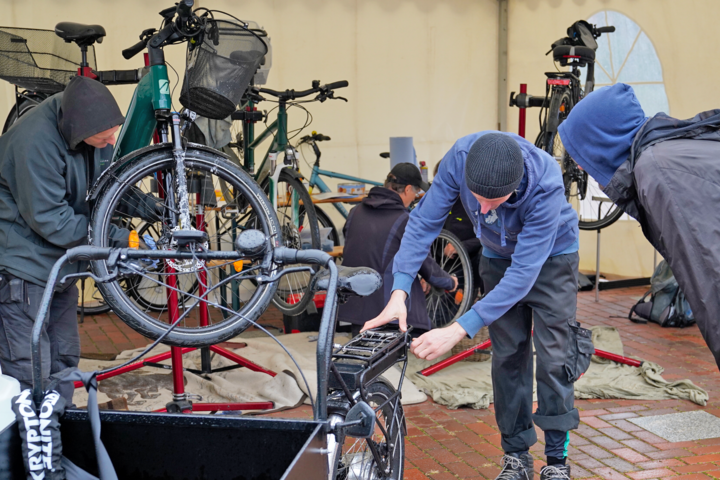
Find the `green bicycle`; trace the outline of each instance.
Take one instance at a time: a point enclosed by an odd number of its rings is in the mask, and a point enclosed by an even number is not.
[[[259,229],[278,246],[281,233],[280,226],[270,203],[262,190],[246,172],[217,150],[184,141],[183,134],[198,114],[210,118],[225,118],[233,112],[267,51],[265,43],[240,20],[215,18],[216,12],[204,8],[193,10],[193,0],[182,0],[177,5],[161,11],[161,28],[144,30],[137,44],[122,53],[127,60],[147,49],[145,69],[120,72],[94,72],[87,63],[87,50],[106,35],[102,26],[59,23],[55,33],[66,41],[76,43],[82,51],[82,62],[77,74],[96,78],[104,83],[137,83],[110,165],[93,184],[87,198],[93,205],[89,230],[89,243],[98,246],[111,246],[111,233],[120,226],[151,232],[158,250],[177,250],[190,240],[199,241],[206,251],[233,251],[236,233],[247,228]],[[168,331],[168,323],[180,319],[180,311],[190,307],[184,303],[183,286],[197,285],[198,297],[213,289],[210,301],[199,300],[200,308],[194,308],[165,338],[166,343],[177,346],[201,346],[220,342],[241,332],[260,316],[275,295],[275,284],[256,284],[248,274],[233,290],[234,315],[224,315],[206,304],[223,300],[223,290],[216,287],[234,280],[233,270],[251,273],[259,267],[256,263],[212,263],[193,258],[160,262],[141,262],[118,277],[110,275],[117,264],[112,260],[95,260],[90,263],[96,276],[114,279],[96,284],[109,306],[132,328],[150,338],[157,338]],[[164,47],[182,43],[187,45],[187,64],[180,99],[185,109],[181,114],[173,109]],[[146,303],[137,301],[126,284],[139,284],[138,279],[153,283],[167,299],[167,307],[158,311]],[[34,69],[26,75],[37,82],[54,81],[52,69]],[[27,42],[10,37],[11,48],[27,50]]]

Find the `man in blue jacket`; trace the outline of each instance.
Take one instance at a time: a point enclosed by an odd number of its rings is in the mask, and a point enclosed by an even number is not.
[[[569,430],[577,428],[580,416],[574,406],[574,382],[588,365],[589,355],[577,355],[578,325],[575,321],[578,259],[578,218],[565,197],[560,168],[554,159],[522,138],[512,134],[493,132],[479,132],[459,139],[444,157],[432,187],[411,214],[399,252],[395,257],[393,293],[387,306],[379,316],[365,324],[365,330],[396,320],[406,329],[406,302],[412,282],[458,196],[470,217],[483,246],[480,270],[487,294],[453,325],[428,332],[413,342],[412,350],[419,358],[432,360],[446,353],[466,335],[472,337],[484,326],[488,326],[493,346],[492,375],[497,424],[502,435],[503,470],[498,478],[505,480],[531,480],[533,476],[533,459],[528,450],[537,440],[534,423],[545,432],[547,463],[541,473],[542,480],[569,477],[569,467],[566,463]],[[533,414],[533,351],[531,341],[535,344],[538,409]]]

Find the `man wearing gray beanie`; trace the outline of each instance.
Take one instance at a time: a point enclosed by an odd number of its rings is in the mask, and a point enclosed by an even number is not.
[[[446,353],[465,336],[473,337],[484,326],[488,326],[493,347],[492,374],[496,417],[504,453],[501,480],[531,480],[533,476],[533,458],[528,450],[537,440],[534,424],[545,432],[547,464],[541,471],[541,479],[570,478],[570,472],[566,460],[570,430],[577,428],[580,416],[574,406],[574,383],[589,365],[593,345],[575,319],[576,307],[578,259],[578,216],[566,200],[562,175],[558,164],[551,156],[517,135],[497,132],[479,132],[459,139],[444,157],[430,190],[411,213],[393,269],[394,281],[391,299],[381,314],[364,325],[365,330],[398,320],[401,330],[406,328],[406,304],[410,286],[431,244],[438,235],[451,208],[459,196],[483,246],[479,269],[487,294],[452,325],[428,332],[414,340],[411,349],[418,358],[432,360]],[[538,409],[533,413],[533,351],[531,341],[535,344]]]

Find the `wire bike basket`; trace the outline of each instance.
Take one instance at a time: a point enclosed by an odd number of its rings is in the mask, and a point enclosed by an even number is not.
[[[224,20],[213,20],[208,22],[196,45],[188,51],[186,73],[180,97],[182,105],[204,117],[212,119],[224,119],[234,112],[248,86],[268,51],[266,43],[255,33],[241,24]]]
[[[62,92],[72,77],[76,75],[81,62],[81,52],[76,45],[65,42],[57,36],[53,30],[5,27],[0,27],[0,78],[19,87],[36,92],[53,93]],[[96,70],[96,61],[94,48],[90,46],[87,53],[87,60],[90,67]]]

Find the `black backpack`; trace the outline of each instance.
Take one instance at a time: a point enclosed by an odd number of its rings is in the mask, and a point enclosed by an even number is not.
[[[649,321],[658,324],[663,327],[670,327],[683,328],[696,323],[689,304],[684,294],[680,288],[667,262],[663,260],[658,265],[651,278],[651,289],[631,308],[628,318],[635,323],[645,324]]]

